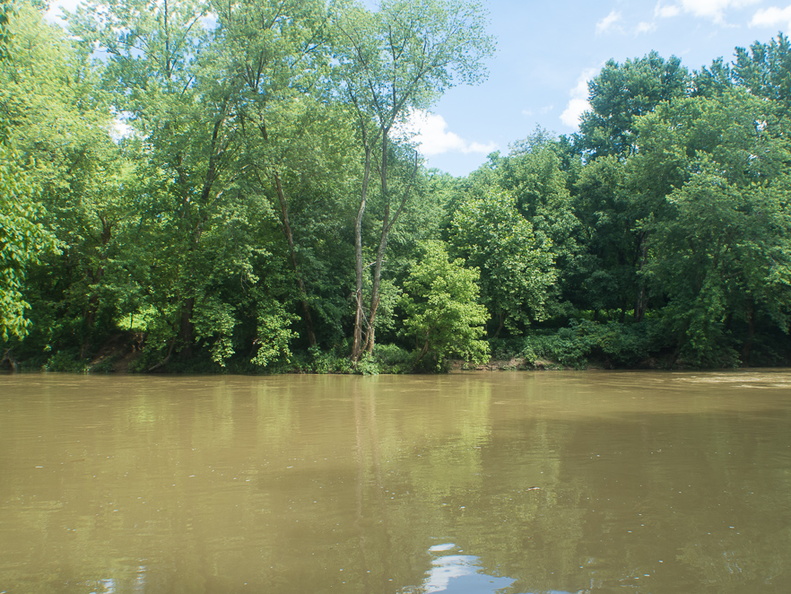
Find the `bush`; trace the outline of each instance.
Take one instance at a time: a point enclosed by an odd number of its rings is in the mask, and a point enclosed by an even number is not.
[[[295,370],[304,373],[317,373],[321,374],[330,373],[340,373],[345,374],[354,372],[348,354],[341,354],[341,348],[336,348],[329,351],[323,351],[317,346],[308,348],[307,353],[302,354],[295,359],[294,366]]]
[[[376,344],[373,354],[373,358],[378,367],[378,372],[394,374],[404,373],[410,370],[413,364],[414,357],[406,350],[394,344],[384,344],[382,345]]]
[[[79,373],[84,373],[87,368],[86,363],[80,359],[77,350],[58,350],[51,356],[44,366],[44,371],[56,372]]]
[[[635,367],[648,357],[651,351],[651,322],[629,323],[612,322],[602,323],[590,321],[573,322],[569,327],[559,329],[551,333],[534,334],[525,338],[519,355],[530,361],[546,359],[567,367],[582,368],[592,361],[597,361],[608,367]]]

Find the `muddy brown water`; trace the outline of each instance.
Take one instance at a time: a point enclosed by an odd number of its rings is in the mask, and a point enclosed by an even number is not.
[[[445,376],[130,377],[126,376],[0,375],[0,592],[135,592],[416,593],[717,592],[791,592],[791,370],[763,370],[719,373],[579,372],[453,374]]]

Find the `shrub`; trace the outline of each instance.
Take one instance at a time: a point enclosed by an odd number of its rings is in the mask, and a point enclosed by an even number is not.
[[[489,359],[489,348],[487,343],[481,340],[488,317],[486,308],[479,303],[478,270],[464,268],[462,259],[449,261],[448,253],[441,241],[428,241],[423,244],[423,258],[412,270],[404,284],[405,294],[401,301],[405,312],[404,335],[415,340],[416,352],[415,367],[424,369],[443,370],[450,358],[456,357],[468,362],[481,363]]]

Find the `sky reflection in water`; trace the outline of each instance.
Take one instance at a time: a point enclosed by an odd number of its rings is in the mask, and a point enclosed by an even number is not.
[[[490,593],[495,594],[504,592],[517,580],[506,577],[496,577],[484,573],[479,557],[472,555],[465,555],[454,543],[444,543],[430,547],[429,550],[434,556],[431,569],[420,588],[415,590],[407,590],[403,592],[427,594],[437,593],[460,594],[477,594]],[[544,594],[571,594],[566,592],[552,590]],[[532,594],[525,592],[521,594]]]

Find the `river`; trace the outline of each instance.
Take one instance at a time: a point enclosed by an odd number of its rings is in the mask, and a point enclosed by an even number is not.
[[[436,592],[505,594],[603,592],[791,592],[791,373],[788,369],[710,373],[603,372],[506,372],[420,376],[139,377],[135,376],[0,375],[0,593],[228,592],[412,594]]]

